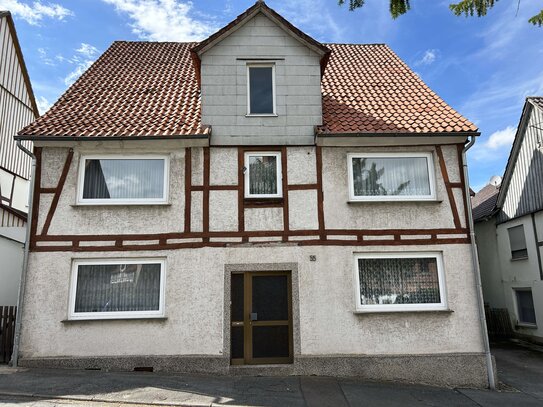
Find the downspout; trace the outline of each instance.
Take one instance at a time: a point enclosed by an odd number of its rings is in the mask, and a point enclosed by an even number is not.
[[[465,183],[465,198],[467,199],[468,225],[470,233],[471,246],[473,269],[474,273],[480,325],[484,348],[489,388],[496,391],[496,386],[494,368],[490,351],[490,347],[485,314],[479,263],[475,237],[474,223],[471,208],[471,201],[466,153],[475,144],[475,136],[470,136],[470,141],[464,148],[462,152],[462,160]]]
[[[23,304],[26,285],[26,277],[28,264],[30,240],[31,224],[33,212],[33,198],[36,169],[36,157],[32,152],[22,145],[21,140],[17,140],[17,147],[32,158],[31,168],[31,172],[29,198],[26,231],[26,237],[24,247],[24,256],[18,295],[17,312],[13,350],[10,363],[12,367],[18,367],[18,362],[20,338]]]

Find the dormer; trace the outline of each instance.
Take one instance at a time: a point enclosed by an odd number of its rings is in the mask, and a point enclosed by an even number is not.
[[[315,126],[322,125],[321,77],[330,53],[328,48],[302,32],[260,0],[229,24],[199,44],[191,50],[201,88],[202,122],[213,127],[212,145],[314,145]]]

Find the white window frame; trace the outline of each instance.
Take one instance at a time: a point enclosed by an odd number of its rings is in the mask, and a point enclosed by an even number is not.
[[[109,259],[101,258],[99,259],[74,259],[72,263],[71,285],[70,286],[68,320],[74,320],[131,319],[154,318],[163,318],[165,309],[165,280],[166,258],[135,258]],[[78,268],[81,265],[115,265],[118,264],[161,264],[160,275],[159,310],[145,311],[127,311],[105,312],[75,312],[76,292],[77,288]]]
[[[520,320],[520,316],[518,300],[517,293],[519,291],[526,291],[532,293],[532,302],[534,299],[533,291],[531,287],[512,287],[513,291],[513,299],[516,318],[516,325],[520,327],[533,328],[537,328],[537,312],[536,315],[536,323],[524,322]],[[535,302],[534,304],[534,311],[535,309]]]
[[[133,155],[111,154],[102,154],[98,155],[81,155],[79,165],[79,169],[77,195],[76,205],[147,205],[168,204],[169,192],[170,155],[165,154],[153,154]],[[108,160],[153,159],[160,159],[164,160],[163,195],[161,198],[119,199],[97,199],[83,198],[85,170],[85,164],[86,160],[94,160]]]
[[[245,198],[283,198],[282,183],[282,171],[281,152],[246,152],[244,159],[244,193]],[[276,157],[277,161],[277,167],[276,171],[277,181],[277,194],[250,194],[250,166],[249,164],[251,156],[271,156]]]
[[[275,63],[248,63],[246,68],[247,76],[247,116],[258,117],[273,117],[277,116],[276,109],[276,68]],[[250,106],[251,99],[250,90],[250,68],[269,68],[272,67],[272,85],[273,113],[251,113]]]
[[[354,276],[355,288],[354,293],[355,295],[356,313],[389,312],[429,311],[444,311],[448,310],[446,285],[445,284],[445,277],[442,252],[389,252],[385,253],[381,252],[372,252],[370,253],[354,253]],[[380,304],[362,305],[360,295],[360,284],[358,259],[380,259],[382,258],[435,258],[437,266],[438,280],[440,295],[440,303],[422,304]]]
[[[347,157],[349,193],[349,200],[353,202],[400,201],[436,201],[436,180],[433,153],[429,152],[384,152],[382,153],[349,153]],[[430,191],[430,195],[399,195],[393,196],[389,195],[371,196],[356,196],[354,192],[354,181],[352,164],[354,158],[372,158],[370,157],[387,158],[426,158],[427,160],[428,171]]]

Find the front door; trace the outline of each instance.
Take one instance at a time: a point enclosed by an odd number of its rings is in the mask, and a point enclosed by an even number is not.
[[[263,364],[292,363],[293,348],[292,339],[291,272],[245,272],[232,274],[231,295],[231,364]]]

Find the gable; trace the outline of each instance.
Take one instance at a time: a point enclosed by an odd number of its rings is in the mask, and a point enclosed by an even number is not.
[[[17,148],[14,137],[20,129],[27,125],[39,116],[38,111],[16,34],[12,18],[9,12],[0,12],[0,167],[26,178],[30,177],[30,158]],[[25,143],[26,148],[30,147],[30,143]]]
[[[543,183],[543,150],[539,147],[543,140],[543,110],[528,98],[525,105],[505,173],[504,180],[498,200],[498,205],[501,210],[498,216],[498,221],[501,222],[535,212],[543,209],[543,195],[541,191]]]

